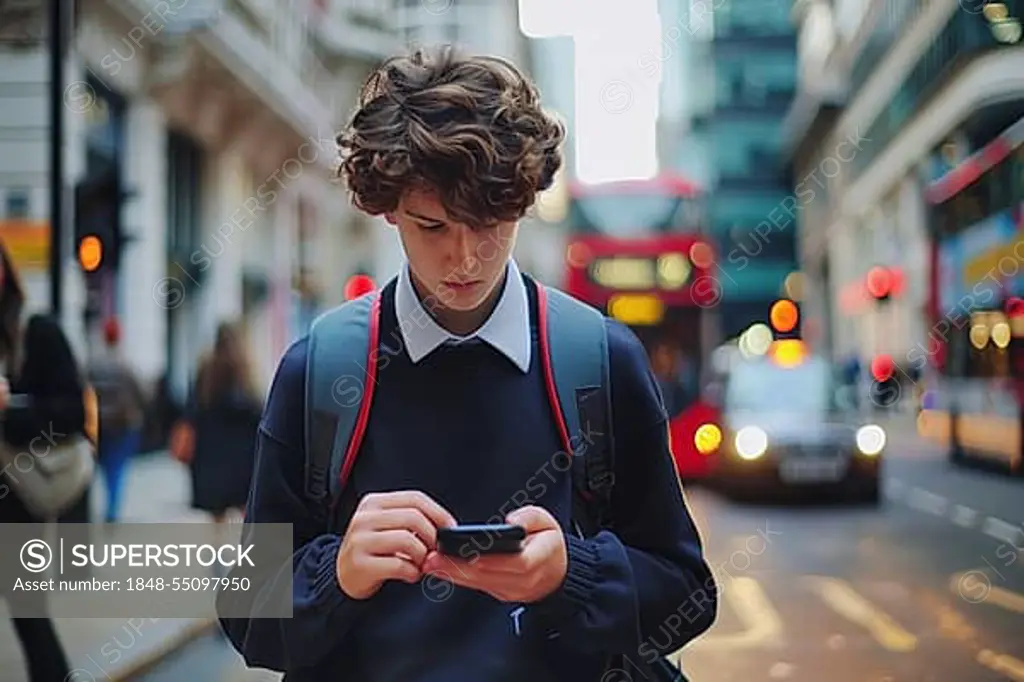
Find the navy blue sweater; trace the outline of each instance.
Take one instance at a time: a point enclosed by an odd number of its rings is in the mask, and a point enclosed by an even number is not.
[[[685,505],[667,442],[666,414],[644,350],[632,332],[614,321],[608,322],[613,410],[617,455],[612,513],[615,529],[585,541],[570,534],[571,476],[555,467],[561,446],[545,391],[536,336],[536,297],[531,288],[532,361],[526,375],[486,343],[441,347],[414,366],[403,349],[394,311],[393,287],[387,287],[382,302],[382,364],[367,433],[334,527],[344,528],[359,498],[369,492],[418,488],[435,499],[461,523],[494,522],[523,504],[543,505],[567,528],[568,577],[555,593],[513,618],[517,604],[502,603],[491,596],[427,578],[416,586],[391,580],[369,600],[350,600],[338,587],[334,566],[341,539],[319,524],[304,496],[303,425],[307,339],[291,345],[278,367],[258,436],[256,471],[247,509],[247,522],[293,524],[296,552],[291,576],[281,572],[276,579],[293,581],[293,618],[222,619],[222,625],[249,665],[285,671],[288,682],[332,680],[426,682],[599,680],[609,653],[624,653],[637,663],[671,653],[707,629],[717,616],[717,593],[697,531]]]

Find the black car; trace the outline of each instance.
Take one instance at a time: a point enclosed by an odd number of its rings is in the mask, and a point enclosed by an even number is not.
[[[879,426],[868,422],[843,398],[843,391],[827,361],[813,355],[783,362],[771,354],[761,357],[742,361],[731,369],[721,397],[723,435],[714,477],[726,487],[750,492],[766,488],[801,490],[832,488],[845,497],[871,503],[879,502],[879,482],[886,441],[885,431]]]

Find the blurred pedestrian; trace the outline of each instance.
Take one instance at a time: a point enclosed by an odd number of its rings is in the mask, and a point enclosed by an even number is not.
[[[129,462],[139,451],[146,402],[146,398],[135,373],[124,359],[120,348],[121,326],[117,318],[110,318],[103,324],[104,352],[90,367],[89,380],[96,393],[99,413],[99,463],[105,480],[107,493],[105,519],[109,524],[119,520],[123,483]]]
[[[671,416],[677,415],[697,398],[697,377],[691,361],[669,340],[663,339],[655,343],[651,351],[651,366],[658,383],[666,408]]]
[[[235,325],[224,323],[218,329],[213,351],[200,363],[191,397],[183,421],[184,434],[175,439],[184,442],[175,445],[176,457],[189,465],[192,479],[192,507],[211,513],[215,522],[222,523],[229,511],[242,511],[246,504],[252,472],[256,432],[262,412],[262,399],[255,388],[248,353]]]
[[[64,333],[54,320],[43,316],[32,316],[22,328],[21,318],[24,302],[24,293],[6,248],[0,243],[0,358],[5,378],[0,380],[0,410],[3,414],[3,439],[9,447],[29,450],[29,445],[43,433],[56,445],[86,432],[85,388],[78,365]],[[14,628],[21,642],[31,682],[64,682],[70,675],[67,659],[51,619],[37,616],[46,611],[46,592],[6,592],[4,596],[12,612]],[[0,524],[43,523],[49,520],[35,516],[19,496],[17,473],[5,470],[0,473]],[[73,509],[77,521],[82,508],[88,505],[87,489]],[[5,551],[0,556],[17,557],[17,551]],[[26,396],[26,400],[12,401],[11,395]],[[23,617],[18,614],[31,614],[37,617]]]
[[[147,406],[141,449],[145,452],[169,448],[172,431],[183,415],[183,407],[176,398],[173,392],[169,373],[165,373],[157,382],[152,393],[151,399]]]

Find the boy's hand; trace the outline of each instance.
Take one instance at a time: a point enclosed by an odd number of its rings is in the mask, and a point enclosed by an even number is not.
[[[353,599],[367,599],[377,592],[386,580],[393,579],[415,584],[422,577],[421,566],[430,551],[436,548],[437,528],[457,525],[455,519],[436,502],[420,491],[400,491],[370,494],[363,497],[354,513],[337,555],[336,570],[338,584],[344,593]]]
[[[527,533],[521,553],[512,555],[482,555],[467,559],[444,556],[432,550],[422,568],[424,574],[439,575],[458,585],[482,591],[504,602],[531,603],[545,598],[561,586],[566,576],[568,560],[564,534],[556,519],[545,509],[535,506],[527,506],[516,510],[508,515],[506,522],[523,526]]]

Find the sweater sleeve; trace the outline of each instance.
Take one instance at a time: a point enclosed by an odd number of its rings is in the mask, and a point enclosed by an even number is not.
[[[341,538],[328,532],[304,494],[304,430],[306,341],[302,338],[290,347],[279,365],[257,434],[255,470],[246,509],[245,524],[247,534],[258,534],[258,524],[292,523],[294,555],[284,564],[253,578],[259,589],[243,606],[229,602],[230,593],[225,591],[218,594],[218,610],[222,627],[233,644],[249,665],[280,671],[290,671],[312,667],[343,645],[354,620],[364,603],[345,596],[337,582],[335,564]],[[258,610],[289,590],[290,582],[292,618],[263,617]],[[239,610],[248,612],[250,617],[235,617]],[[229,608],[233,617],[224,617]]]
[[[704,554],[702,541],[686,503],[669,444],[667,415],[644,349],[632,332],[617,322],[609,321],[612,408],[616,453],[615,478],[611,511],[613,530],[604,530],[586,541],[567,533],[568,571],[562,586],[543,600],[526,608],[524,628],[532,621],[549,635],[560,639],[563,645],[582,651],[636,655],[651,663],[658,657],[671,654],[710,628],[717,615],[718,589]],[[654,650],[652,634],[663,649]]]

